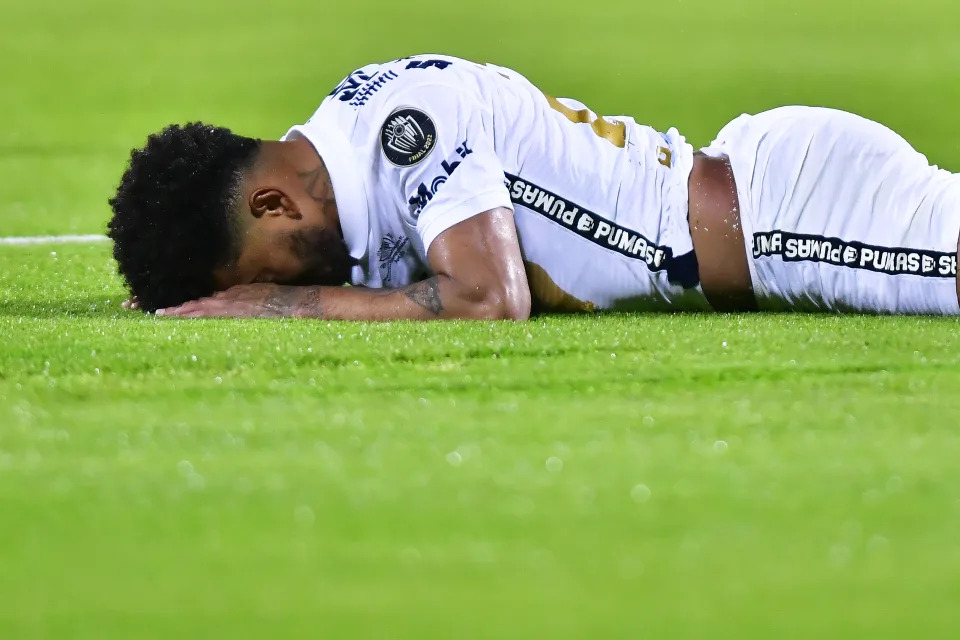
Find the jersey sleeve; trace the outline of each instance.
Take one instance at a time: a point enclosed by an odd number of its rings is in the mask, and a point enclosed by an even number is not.
[[[382,187],[395,190],[408,225],[415,226],[426,253],[435,239],[447,229],[471,217],[498,207],[513,208],[505,183],[503,167],[494,150],[492,115],[475,96],[456,88],[439,85],[422,85],[397,95],[391,101],[379,133]]]

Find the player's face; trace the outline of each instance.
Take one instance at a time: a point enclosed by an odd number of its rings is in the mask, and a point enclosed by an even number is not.
[[[350,256],[341,235],[333,199],[321,202],[291,187],[271,200],[271,204],[264,210],[255,210],[256,196],[251,198],[251,212],[241,236],[241,245],[238,260],[214,273],[219,289],[225,289],[239,284],[262,283],[339,286],[348,281],[354,261]]]
[[[240,284],[263,282],[294,285],[317,285],[338,286],[348,281],[353,262],[339,233],[323,227],[305,227],[299,228],[266,230],[248,234],[246,242],[236,263],[218,270],[215,274],[219,289],[224,289]]]

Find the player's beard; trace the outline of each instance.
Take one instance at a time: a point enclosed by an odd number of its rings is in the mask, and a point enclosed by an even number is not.
[[[340,234],[322,227],[296,231],[290,234],[291,246],[294,253],[303,264],[303,269],[298,277],[286,284],[302,286],[339,286],[349,282],[352,268],[357,262],[349,253],[346,245]]]

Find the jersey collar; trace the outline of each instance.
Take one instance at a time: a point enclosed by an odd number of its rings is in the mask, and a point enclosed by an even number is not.
[[[282,139],[289,140],[302,136],[308,140],[323,160],[330,177],[334,192],[342,233],[350,255],[359,261],[368,253],[368,239],[370,227],[365,186],[355,153],[346,137],[331,123],[293,126]]]

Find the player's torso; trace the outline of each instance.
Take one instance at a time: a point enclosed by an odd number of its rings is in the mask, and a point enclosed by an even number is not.
[[[360,285],[397,288],[429,274],[424,248],[417,231],[417,216],[438,197],[457,172],[479,142],[467,136],[435,151],[423,141],[431,135],[443,136],[444,122],[433,124],[433,114],[419,125],[411,121],[414,135],[393,137],[392,122],[402,135],[404,119],[418,114],[405,109],[404,96],[426,84],[476,97],[482,129],[490,138],[515,215],[515,220],[536,309],[547,310],[700,308],[702,297],[695,291],[696,267],[686,221],[687,180],[692,164],[692,150],[674,129],[665,136],[628,118],[601,118],[576,101],[549,98],[520,75],[507,69],[443,56],[424,55],[356,70],[333,91],[315,116],[335,122],[347,133],[364,176],[370,219],[370,240]],[[420,162],[418,153],[435,154],[418,184],[397,189],[389,176],[398,163]],[[422,142],[427,149],[413,149]]]

